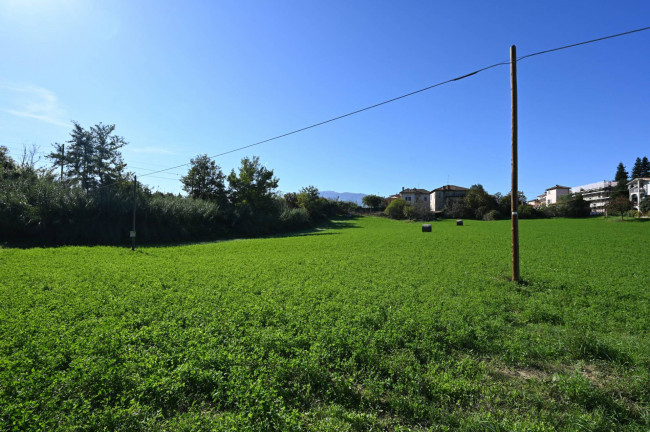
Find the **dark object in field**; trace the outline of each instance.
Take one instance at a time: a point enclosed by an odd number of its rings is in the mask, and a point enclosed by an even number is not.
[[[422,227],[422,232],[431,232],[432,230],[432,225],[430,224],[423,224]]]
[[[463,220],[457,220],[456,223],[457,226],[463,226]]]

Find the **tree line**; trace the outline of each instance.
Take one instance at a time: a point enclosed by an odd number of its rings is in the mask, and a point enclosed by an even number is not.
[[[187,196],[155,192],[139,182],[134,192],[134,174],[128,171],[120,151],[128,142],[115,133],[115,125],[97,124],[87,129],[74,121],[69,140],[64,143],[54,143],[52,152],[46,155],[50,165],[39,169],[32,153],[25,151],[21,160],[17,161],[10,156],[7,148],[0,146],[0,241],[22,242],[51,245],[62,244],[127,244],[131,228],[134,199],[137,213],[136,229],[138,242],[187,241],[270,234],[309,228],[337,215],[349,214],[357,204],[340,202],[319,197],[318,190],[311,185],[297,192],[281,195],[277,189],[279,181],[272,170],[262,165],[258,157],[246,157],[226,176],[218,165],[205,154],[191,159],[187,174],[180,179]]]
[[[448,200],[441,216],[444,218],[484,220],[488,221],[510,218],[511,208],[511,194],[489,194],[481,184],[476,184],[471,186],[463,198],[452,198]],[[555,205],[536,208],[528,204],[525,196],[521,190],[518,195],[517,211],[520,219],[544,218],[553,217],[587,217],[590,213],[590,206],[580,194],[569,196],[561,197],[559,202]],[[429,203],[424,201],[417,201],[411,204],[402,199],[394,199],[386,206],[384,213],[389,217],[395,219],[430,220],[437,216],[430,211]]]

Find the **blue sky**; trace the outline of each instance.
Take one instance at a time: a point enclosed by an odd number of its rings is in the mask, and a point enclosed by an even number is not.
[[[118,125],[116,132],[130,143],[122,152],[128,164],[150,187],[179,193],[182,168],[142,178],[149,171],[185,163],[198,154],[215,154],[301,128],[508,59],[510,45],[516,44],[520,55],[650,25],[650,1],[445,2],[326,1],[186,1],[0,0],[0,142],[16,155],[23,144],[35,144],[48,153],[51,143],[67,141],[72,119],[86,126],[100,122]],[[287,192],[312,184],[320,189],[390,195],[405,187],[435,188],[448,183],[466,186],[481,182],[491,194],[510,190],[510,82],[508,66],[504,66],[314,129],[216,159],[226,173],[237,166],[242,157],[255,155],[280,178],[280,190]],[[650,31],[523,60],[519,65],[520,188],[530,199],[554,184],[575,186],[613,178],[618,161],[630,168],[637,156],[650,156]]]

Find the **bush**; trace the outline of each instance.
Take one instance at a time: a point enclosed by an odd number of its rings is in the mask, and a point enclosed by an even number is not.
[[[544,213],[536,209],[532,206],[527,204],[522,204],[518,206],[517,212],[518,214],[518,219],[536,219],[545,217]]]
[[[416,218],[415,214],[415,210],[413,206],[406,204],[403,209],[403,214],[406,219],[411,220],[415,220]]]
[[[483,218],[484,221],[492,221],[501,219],[502,217],[501,213],[497,210],[491,210],[484,215]]]
[[[474,215],[471,209],[466,204],[465,200],[453,200],[449,206],[444,209],[444,218],[461,219],[471,219]]]
[[[296,208],[292,209],[288,209],[283,212],[280,217],[280,220],[283,226],[286,230],[303,229],[309,227],[311,224],[308,212],[303,208]]]
[[[393,219],[403,219],[405,216],[404,212],[404,208],[408,205],[405,200],[401,199],[396,199],[391,201],[389,205],[386,208],[384,212],[387,216]]]

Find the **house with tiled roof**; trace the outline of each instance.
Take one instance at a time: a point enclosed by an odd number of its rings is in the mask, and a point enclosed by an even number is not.
[[[430,192],[429,203],[430,201],[430,208],[432,212],[440,212],[451,205],[455,200],[461,200],[466,196],[469,189],[464,187],[453,185],[446,185],[435,189]]]
[[[430,195],[430,191],[425,189],[413,188],[402,188],[402,190],[399,194],[400,198],[404,199],[407,203],[414,204],[419,201],[429,203]]]

